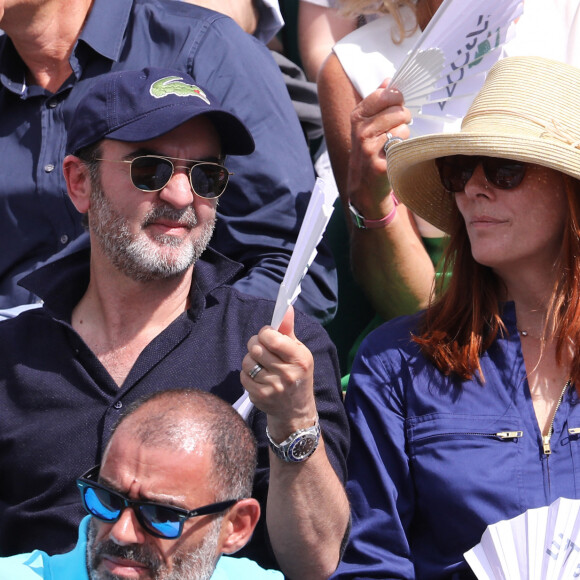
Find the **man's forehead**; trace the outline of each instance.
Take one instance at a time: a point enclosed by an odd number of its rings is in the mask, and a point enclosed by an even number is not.
[[[189,453],[178,446],[147,444],[137,440],[132,431],[124,432],[118,430],[107,449],[102,464],[100,474],[102,479],[121,493],[125,493],[135,498],[145,498],[152,501],[163,501],[186,507],[205,500],[212,488],[210,484],[212,465],[206,445],[200,445],[195,452]]]
[[[186,416],[180,416],[173,410],[162,407],[150,412],[145,408],[141,408],[125,419],[117,428],[106,450],[105,458],[111,453],[138,457],[151,455],[164,454],[174,462],[182,461],[184,457],[188,457],[189,462],[198,461],[200,457],[212,457],[213,447],[208,437],[207,428],[203,421],[188,420]]]

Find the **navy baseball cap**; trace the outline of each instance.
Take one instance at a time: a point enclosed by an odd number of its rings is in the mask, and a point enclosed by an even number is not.
[[[95,78],[89,90],[78,106],[68,125],[67,152],[74,153],[85,147],[104,139],[132,142],[146,141],[161,136],[193,118],[203,114],[211,120],[221,138],[222,154],[245,155],[252,153],[255,147],[253,138],[241,120],[232,113],[222,108],[218,100],[206,90],[197,85],[193,78],[186,73],[175,70],[149,67],[139,71],[127,70],[108,73]]]

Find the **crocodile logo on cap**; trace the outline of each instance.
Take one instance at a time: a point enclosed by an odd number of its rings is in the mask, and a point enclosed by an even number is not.
[[[209,105],[210,102],[203,90],[197,86],[183,82],[183,77],[171,76],[159,79],[152,84],[150,88],[150,94],[156,98],[162,98],[168,95],[175,95],[181,97],[195,96],[201,99]]]

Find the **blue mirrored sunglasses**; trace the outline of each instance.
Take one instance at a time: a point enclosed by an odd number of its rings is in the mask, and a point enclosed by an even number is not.
[[[190,518],[205,515],[221,513],[235,504],[238,500],[229,500],[206,505],[193,510],[188,510],[168,505],[153,502],[141,501],[135,501],[97,482],[101,465],[97,465],[81,476],[76,482],[80,492],[84,508],[91,515],[106,523],[113,523],[119,520],[124,509],[131,508],[134,512],[141,527],[150,534],[156,537],[166,539],[176,539],[181,535],[185,521]]]

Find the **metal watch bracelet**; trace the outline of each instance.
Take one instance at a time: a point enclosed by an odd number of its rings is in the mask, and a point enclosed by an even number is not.
[[[277,457],[286,462],[291,463],[302,462],[309,458],[314,452],[318,446],[321,432],[320,428],[318,414],[314,425],[307,428],[299,429],[290,435],[289,437],[279,444],[273,441],[267,427],[266,432],[270,447]]]

